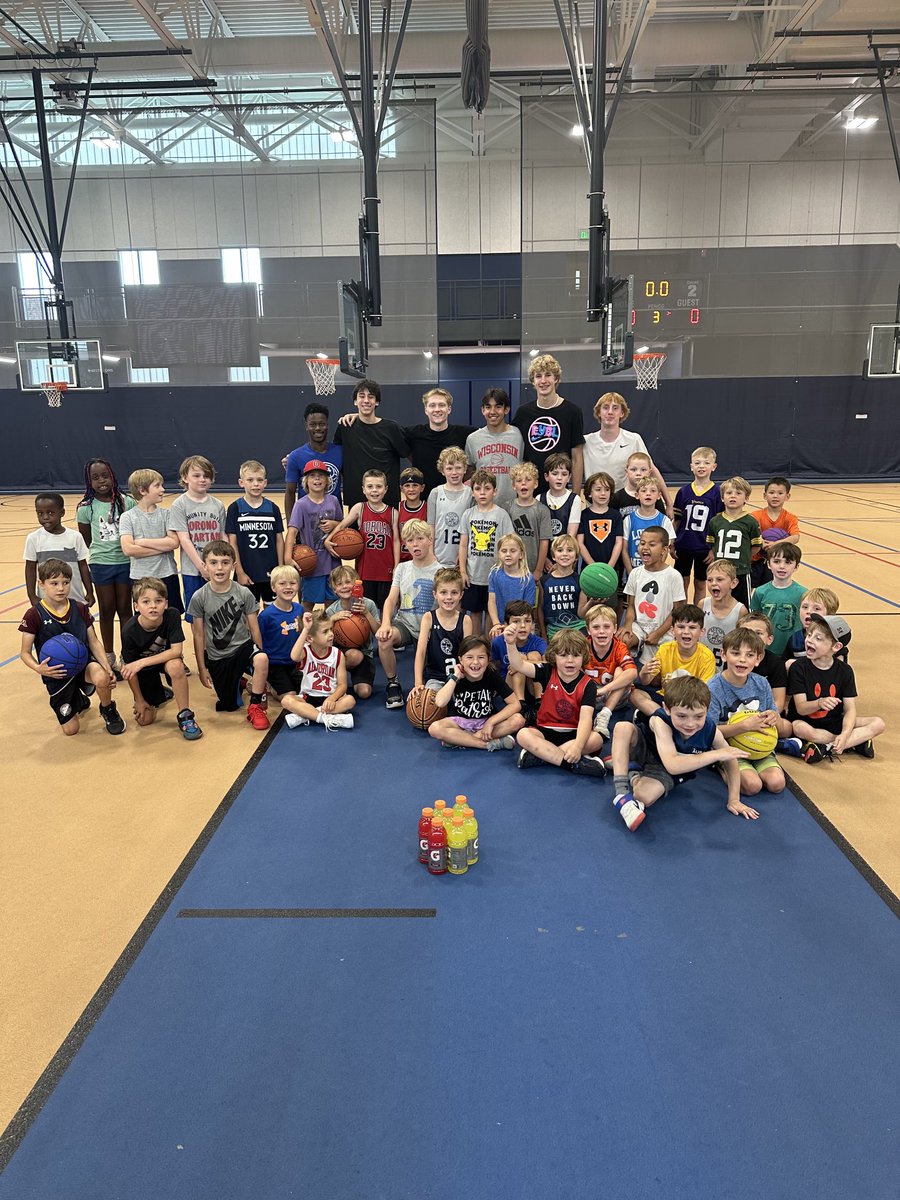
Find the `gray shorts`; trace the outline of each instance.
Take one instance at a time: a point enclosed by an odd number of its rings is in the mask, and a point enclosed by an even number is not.
[[[396,630],[400,636],[399,645],[405,647],[416,643],[418,639],[418,630],[412,630],[403,619],[402,614],[397,613],[392,622],[392,628]]]
[[[651,779],[661,784],[664,788],[663,795],[669,795],[677,782],[665,769],[659,759],[654,756],[651,752],[640,725],[635,724],[635,737],[631,753],[631,760],[641,776]]]

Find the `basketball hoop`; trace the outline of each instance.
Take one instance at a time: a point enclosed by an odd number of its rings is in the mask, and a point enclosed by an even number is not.
[[[654,352],[652,353],[634,354],[633,362],[636,378],[636,386],[638,390],[656,390],[659,373],[668,355],[662,352]]]
[[[40,389],[46,397],[49,407],[57,408],[61,407],[62,396],[68,389],[68,384],[60,381],[45,381],[40,384]]]
[[[314,384],[315,394],[320,395],[330,395],[335,394],[336,390],[335,378],[337,369],[340,364],[338,359],[331,359],[309,358],[306,362]]]

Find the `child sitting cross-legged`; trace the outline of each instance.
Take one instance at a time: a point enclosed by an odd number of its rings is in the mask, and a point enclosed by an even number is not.
[[[450,677],[436,694],[436,703],[448,709],[448,716],[433,723],[428,729],[429,735],[449,747],[480,749],[488,751],[515,749],[514,735],[525,724],[520,712],[520,702],[500,673],[490,663],[490,645],[487,639],[476,634],[463,638],[459,648],[459,661],[455,663]],[[504,707],[496,712],[494,707],[496,700],[503,700]]]
[[[546,763],[580,774],[602,777],[607,771],[598,754],[603,742],[602,736],[592,730],[598,685],[584,671],[592,653],[587,640],[578,630],[562,629],[553,635],[547,647],[547,663],[535,663],[527,661],[517,648],[517,631],[508,625],[504,633],[511,669],[541,684],[543,689],[535,727],[521,728],[516,739],[521,748],[517,761],[519,769],[534,767]]]
[[[752,630],[759,636],[764,646],[764,653],[754,669],[754,674],[759,675],[769,683],[778,716],[775,723],[778,739],[775,751],[795,757],[801,756],[802,741],[792,735],[792,722],[785,717],[787,705],[787,668],[782,658],[772,652],[773,636],[773,624],[763,612],[748,612],[739,618],[738,626]]]
[[[790,713],[794,716],[793,733],[805,742],[801,756],[807,763],[815,763],[853,749],[864,758],[874,758],[873,739],[885,731],[885,722],[879,717],[862,717],[857,714],[855,678],[852,669],[837,657],[850,632],[847,622],[841,616],[811,614],[806,627],[806,655],[793,661],[788,672],[788,688],[791,699]]]
[[[292,729],[313,724],[322,724],[329,730],[354,728],[354,721],[350,711],[356,704],[355,698],[348,693],[348,679],[343,653],[334,643],[333,621],[322,612],[307,612],[303,615],[300,634],[291,651],[292,660],[300,665],[302,672],[300,693],[284,695],[281,699],[281,705],[286,711],[285,724]]]
[[[683,676],[672,680],[668,686],[664,705],[656,709],[650,717],[634,724],[622,722],[615,727],[612,745],[612,767],[614,775],[614,805],[630,831],[637,829],[644,819],[646,809],[704,767],[719,765],[727,784],[727,810],[746,819],[756,819],[759,814],[741,801],[738,761],[747,760],[747,753],[729,746],[709,713],[710,691],[704,682],[691,676]],[[638,765],[634,769],[628,769],[631,761]]]
[[[708,684],[716,674],[716,660],[711,650],[700,642],[704,627],[704,615],[702,609],[695,605],[681,602],[673,607],[672,622],[673,640],[659,645],[653,658],[642,666],[639,677],[641,685],[653,691],[646,691],[636,688],[632,694],[632,702],[639,711],[647,715],[655,712],[665,694],[668,683],[681,676],[690,675]]]
[[[617,618],[614,609],[598,602],[584,613],[591,655],[584,672],[595,680],[597,685],[596,703],[597,709],[593,724],[594,731],[605,739],[609,733],[609,726],[614,710],[627,704],[638,675],[636,664],[624,643],[616,636]]]

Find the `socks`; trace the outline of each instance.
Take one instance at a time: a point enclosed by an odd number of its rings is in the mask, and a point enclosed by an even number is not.
[[[263,701],[263,694],[254,692],[251,689],[250,698],[250,703],[253,704],[261,705]]]
[[[614,793],[616,797],[623,795],[629,791],[630,784],[628,776],[616,774],[613,779]]]

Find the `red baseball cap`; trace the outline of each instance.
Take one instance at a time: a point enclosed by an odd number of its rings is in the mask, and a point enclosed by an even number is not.
[[[320,471],[327,474],[330,472],[328,466],[324,461],[312,459],[305,466],[303,472],[304,475],[313,471]]]

